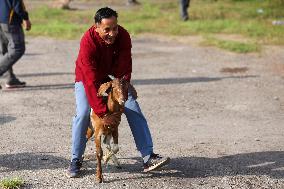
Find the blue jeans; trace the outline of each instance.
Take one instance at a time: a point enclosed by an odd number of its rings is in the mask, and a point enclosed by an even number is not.
[[[73,119],[72,134],[72,159],[76,158],[81,159],[86,147],[87,138],[86,137],[86,132],[88,127],[90,123],[90,107],[86,95],[84,87],[82,82],[76,82],[75,85],[76,109],[76,115]],[[129,91],[128,95],[128,99],[125,104],[125,114],[132,132],[137,149],[141,152],[142,157],[149,155],[153,152],[153,146],[152,139],[147,122],[136,100],[133,98],[131,93]]]

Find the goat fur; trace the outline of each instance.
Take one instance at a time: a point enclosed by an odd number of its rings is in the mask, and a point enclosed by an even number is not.
[[[98,116],[91,110],[91,127],[87,131],[87,137],[89,140],[94,134],[96,148],[97,168],[96,174],[96,178],[99,183],[103,182],[102,169],[101,160],[103,160],[105,164],[111,159],[116,167],[120,168],[120,164],[118,160],[115,155],[119,151],[118,142],[118,126],[120,122],[116,125],[107,126],[103,125],[102,119]],[[108,82],[101,85],[98,91],[98,96],[104,96],[109,88],[112,88],[108,94],[108,99],[107,101],[108,113],[114,114],[113,113],[117,114],[121,117],[124,110],[124,104],[126,100],[126,97],[128,89],[131,85],[131,89],[136,91],[132,85],[122,79],[115,79],[112,81]],[[107,151],[103,157],[103,152],[101,144],[102,136],[104,136],[103,142],[107,145],[106,149]],[[113,147],[111,147],[110,142],[111,138],[113,138]]]

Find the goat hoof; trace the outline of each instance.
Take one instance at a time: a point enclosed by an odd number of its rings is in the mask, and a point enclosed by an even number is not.
[[[97,178],[97,183],[103,183],[103,179],[101,178]]]
[[[103,181],[103,175],[96,175],[96,179],[97,183],[102,183]]]

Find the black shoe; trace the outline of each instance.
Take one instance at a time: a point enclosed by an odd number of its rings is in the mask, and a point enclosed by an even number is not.
[[[168,157],[163,157],[158,154],[156,154],[152,153],[150,156],[149,160],[145,163],[144,164],[144,172],[147,172],[155,170],[168,164],[170,160],[170,158]]]
[[[82,161],[76,158],[72,160],[69,167],[68,172],[69,179],[70,178],[75,178],[79,176],[81,167],[82,167]]]
[[[11,80],[7,82],[5,86],[7,87],[5,88],[19,88],[27,86],[26,85],[26,83],[25,82],[21,82],[19,79],[15,78],[11,79]]]
[[[182,20],[185,21],[189,20],[189,17],[185,16],[187,17],[183,17]]]

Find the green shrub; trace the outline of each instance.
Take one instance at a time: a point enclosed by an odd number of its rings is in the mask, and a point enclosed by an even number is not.
[[[22,179],[18,178],[12,178],[10,179],[4,179],[0,181],[0,186],[5,189],[18,189],[22,186],[24,185],[24,181]]]

